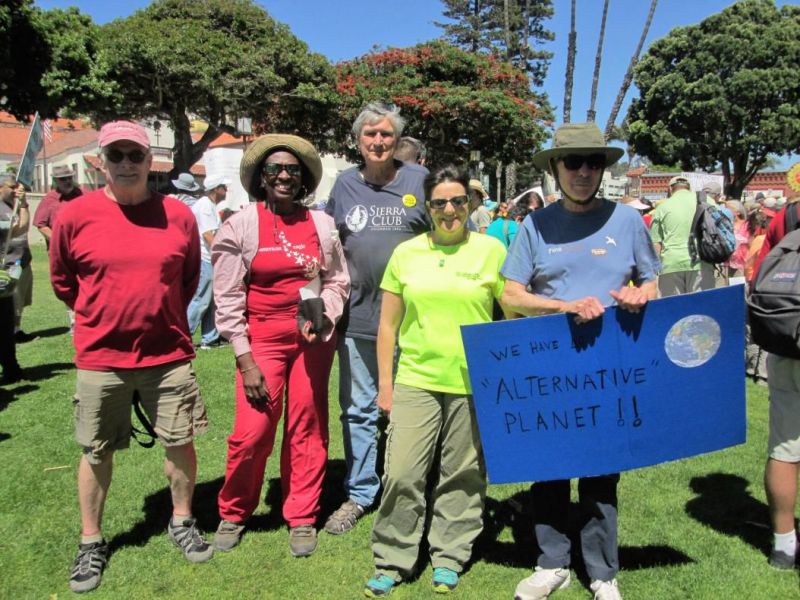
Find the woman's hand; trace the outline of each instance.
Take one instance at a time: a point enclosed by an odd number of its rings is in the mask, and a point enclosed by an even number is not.
[[[249,352],[237,358],[238,368],[242,378],[245,395],[248,401],[256,407],[263,407],[270,401],[270,397],[263,374],[253,358],[251,353]]]
[[[305,321],[300,330],[301,335],[308,344],[314,344],[318,343],[321,339],[320,335],[312,331],[312,323],[309,321]]]
[[[391,386],[380,387],[378,393],[377,404],[379,409],[388,415],[391,411],[392,407],[393,386],[389,385]]]

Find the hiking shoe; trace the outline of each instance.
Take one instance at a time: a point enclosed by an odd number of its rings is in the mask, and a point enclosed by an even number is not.
[[[192,517],[188,517],[183,519],[180,525],[174,526],[171,518],[168,527],[168,534],[173,543],[181,549],[185,557],[189,562],[198,563],[208,561],[213,556],[213,548],[204,540],[200,531],[196,526],[196,519]]]
[[[397,582],[392,578],[386,575],[378,573],[366,583],[364,590],[364,595],[370,598],[388,596]]]
[[[515,600],[540,600],[548,597],[552,592],[563,589],[569,586],[571,582],[571,577],[570,570],[566,568],[547,569],[537,566],[532,575],[520,581],[515,590]]]
[[[357,522],[365,513],[365,508],[353,501],[348,499],[329,517],[324,527],[328,533],[336,535],[348,532],[354,527]]]
[[[109,549],[105,539],[98,542],[87,544],[79,544],[79,551],[73,565],[69,583],[70,588],[73,592],[80,593],[91,591],[100,585],[102,574],[108,562]]]
[[[593,580],[590,585],[590,589],[594,592],[594,600],[622,600],[622,597],[619,591],[617,580],[615,578],[609,581]]]
[[[432,584],[434,592],[439,593],[448,593],[452,591],[457,587],[459,579],[459,574],[449,568],[439,567],[433,570]]]
[[[778,550],[773,549],[770,554],[769,559],[769,565],[774,568],[782,570],[794,569],[796,564],[796,558],[788,553]]]
[[[238,545],[245,527],[243,523],[237,523],[224,519],[220,521],[213,540],[213,546],[214,550],[223,551],[229,551]]]
[[[302,557],[309,556],[317,549],[317,532],[313,525],[303,525],[295,527],[289,529],[289,543],[291,554],[296,557]]]

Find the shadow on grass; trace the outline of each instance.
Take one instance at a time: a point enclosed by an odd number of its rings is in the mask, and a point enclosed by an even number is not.
[[[39,386],[23,383],[15,385],[12,389],[6,388],[0,388],[0,412],[6,409],[10,403],[19,398],[21,395],[38,390]]]
[[[23,368],[25,375],[25,379],[29,381],[38,381],[45,380],[64,373],[75,368],[74,363],[68,362],[60,362],[56,363],[47,363]]]
[[[707,475],[691,478],[690,487],[698,496],[688,501],[685,507],[686,513],[699,522],[707,525],[724,535],[735,536],[767,556],[771,548],[772,536],[768,506],[753,497],[748,490],[749,481],[737,475],[721,473],[712,473]]]
[[[144,517],[129,530],[117,535],[109,541],[110,550],[114,551],[126,546],[144,546],[152,537],[164,534],[172,509],[170,489],[166,486],[145,498],[143,507]],[[224,478],[217,478],[210,481],[199,483],[195,488],[193,503],[193,512],[201,529],[208,534],[206,539],[211,539],[219,523],[217,497]],[[247,521],[247,530],[252,531],[273,531],[286,527],[282,514],[282,495],[280,479],[276,477],[265,481],[264,502],[267,508],[267,512],[254,515]],[[342,459],[329,461],[322,492],[320,518],[322,522],[344,501],[344,494],[341,483],[344,477],[345,465]]]
[[[476,543],[472,561],[478,560],[515,567],[532,569],[540,552],[534,536],[534,525],[531,492],[527,489],[502,502],[487,497],[484,517],[484,529]],[[661,545],[647,545],[645,546],[620,546],[619,551],[620,568],[624,570],[635,570],[687,564],[694,562],[689,556],[669,546]],[[569,510],[570,517],[569,528],[572,553],[571,564],[579,579],[588,587],[589,579],[584,568],[580,550],[581,509],[579,503],[572,503]],[[498,537],[505,528],[511,528],[512,541],[499,541]]]
[[[36,331],[29,332],[29,334],[35,336],[39,338],[44,338],[53,337],[68,333],[69,328],[65,326],[55,327]]]
[[[166,486],[145,498],[143,510],[144,518],[138,522],[128,531],[118,534],[108,542],[112,552],[126,546],[144,546],[152,537],[165,534],[168,521],[172,513],[172,505],[169,487]],[[201,529],[207,532],[214,532],[218,524],[217,501],[217,495],[223,481],[221,477],[213,480],[196,484],[193,505],[193,512]]]

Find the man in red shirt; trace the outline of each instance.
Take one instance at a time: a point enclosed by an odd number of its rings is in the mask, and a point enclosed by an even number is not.
[[[80,196],[84,193],[74,182],[74,172],[69,166],[63,165],[54,166],[52,173],[55,187],[44,196],[35,213],[33,223],[41,233],[49,247],[54,221],[59,211],[68,202]]]
[[[108,556],[108,547],[101,534],[101,518],[111,480],[113,451],[128,447],[131,434],[131,406],[137,398],[166,451],[165,471],[170,483],[173,511],[167,534],[191,563],[209,560],[213,552],[197,528],[191,510],[196,473],[193,436],[207,427],[207,420],[190,362],[195,357],[185,314],[197,285],[200,266],[199,236],[193,213],[176,199],[149,191],[147,181],[152,159],[147,132],[138,124],[119,120],[102,126],[99,136],[100,155],[107,182],[105,188],[84,195],[64,205],[55,224],[50,248],[51,280],[56,295],[75,311],[74,343],[78,368],[75,417],[77,442],[84,448],[78,471],[78,491],[83,535],[69,584],[74,592],[85,592],[98,587]]]
[[[795,510],[800,470],[800,399],[800,360],[770,353],[767,358],[767,371],[770,403],[768,457],[765,469],[764,481],[773,531],[773,544],[769,559],[770,566],[780,569],[795,569],[798,556],[798,546],[795,525]],[[800,220],[800,200],[788,204],[772,219],[754,269],[754,281],[761,263],[770,250],[777,245],[786,234],[786,211],[797,211]]]
[[[84,193],[74,182],[74,171],[67,165],[56,165],[52,172],[55,188],[48,191],[41,201],[34,215],[33,224],[39,231],[44,238],[48,249],[49,249],[53,226],[57,215],[61,208],[70,201],[80,196]],[[74,326],[74,315],[72,310],[68,310],[68,320],[71,333]]]

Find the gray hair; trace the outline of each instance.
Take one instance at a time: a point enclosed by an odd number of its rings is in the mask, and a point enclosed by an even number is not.
[[[386,118],[392,124],[394,136],[399,139],[402,135],[403,130],[406,124],[406,120],[400,116],[400,110],[396,105],[377,102],[373,102],[365,106],[354,122],[352,132],[355,138],[358,139],[364,126],[374,124]]]
[[[419,139],[407,136],[403,136],[399,141],[396,147],[394,158],[406,162],[414,162],[418,163],[426,158],[427,151],[425,146]]]

